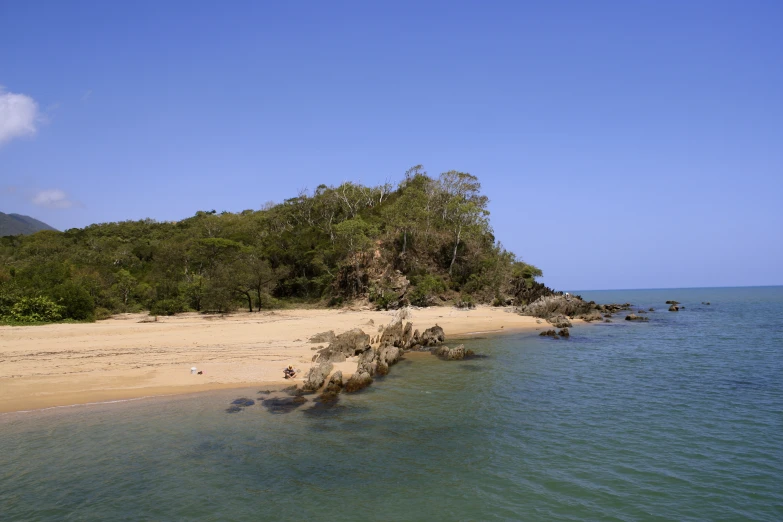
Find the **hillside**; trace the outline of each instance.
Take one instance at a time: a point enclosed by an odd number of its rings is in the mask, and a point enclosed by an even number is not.
[[[7,214],[0,212],[0,236],[23,235],[31,234],[41,230],[57,230],[47,224],[28,216],[13,213]]]
[[[149,220],[99,224],[79,229],[0,239],[0,290],[0,314],[17,321],[30,317],[84,319],[116,312],[149,310],[155,314],[170,314],[184,311],[225,312],[240,308],[256,311],[290,302],[332,306],[359,299],[383,310],[408,304],[419,305],[524,302],[547,289],[534,280],[542,271],[520,260],[496,241],[489,223],[488,198],[481,193],[477,177],[452,170],[432,179],[417,165],[397,185],[365,186],[348,182],[336,187],[321,185],[312,193],[302,193],[281,203],[239,213],[199,211],[194,216],[174,223]]]

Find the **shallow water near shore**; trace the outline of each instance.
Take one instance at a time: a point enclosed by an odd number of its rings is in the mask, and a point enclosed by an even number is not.
[[[648,323],[628,323],[617,313],[612,323],[576,326],[567,341],[522,334],[472,340],[465,345],[488,358],[449,363],[425,354],[410,355],[367,390],[314,409],[312,401],[295,408],[266,407],[258,389],[220,391],[187,396],[65,408],[0,416],[0,517],[4,520],[106,520],[129,519],[277,520],[600,520],[782,520],[783,512],[783,287],[581,292],[582,297],[600,302],[633,302],[636,310],[654,307]],[[233,400],[245,396],[256,403],[227,414]],[[667,312],[666,299],[676,299],[686,307],[679,312]]]

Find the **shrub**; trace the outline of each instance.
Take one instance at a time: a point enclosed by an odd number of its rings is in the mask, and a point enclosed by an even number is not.
[[[430,306],[432,303],[434,295],[438,293],[446,290],[446,286],[442,280],[431,275],[428,274],[420,278],[416,278],[415,287],[410,296],[410,301],[412,305],[419,306]]]
[[[95,305],[94,299],[85,288],[73,282],[69,281],[54,288],[53,295],[56,299],[58,303],[65,307],[64,317],[77,320],[92,320],[94,315]]]
[[[150,315],[156,315],[169,316],[184,312],[186,308],[180,300],[176,299],[163,299],[153,303],[150,309]]]
[[[475,302],[473,296],[469,294],[462,294],[460,300],[456,304],[456,308],[472,309],[476,307]]]
[[[96,320],[103,320],[111,318],[113,314],[112,313],[111,311],[107,309],[102,307],[99,307],[95,309],[94,315]]]
[[[379,288],[374,285],[369,294],[369,301],[374,303],[377,310],[387,310],[391,307],[394,308],[396,304],[396,294],[385,288]]]
[[[36,297],[23,297],[12,306],[9,316],[13,320],[21,322],[52,322],[61,320],[65,312],[65,307],[56,303],[47,297],[40,296]]]

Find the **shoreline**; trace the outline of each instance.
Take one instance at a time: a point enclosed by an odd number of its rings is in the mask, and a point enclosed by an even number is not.
[[[278,388],[301,383],[316,351],[327,343],[309,343],[308,338],[331,329],[336,335],[357,327],[374,336],[379,326],[389,324],[395,311],[302,309],[252,313],[245,312],[222,316],[204,316],[192,313],[160,318],[155,322],[140,322],[148,318],[147,314],[125,314],[95,323],[12,327],[0,326],[0,414],[93,403],[101,403],[254,386]],[[533,317],[518,315],[508,308],[480,306],[472,310],[440,307],[412,309],[410,321],[421,331],[437,324],[446,331],[446,344],[483,335],[500,335],[547,329],[550,325]],[[347,377],[356,370],[356,359],[334,365]],[[290,364],[302,370],[293,381],[282,378],[282,369]],[[191,375],[190,369],[195,365],[204,375]]]

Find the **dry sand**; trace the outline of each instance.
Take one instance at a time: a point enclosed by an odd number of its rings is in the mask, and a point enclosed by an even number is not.
[[[157,322],[139,322],[150,318],[144,314],[126,314],[92,324],[62,324],[20,327],[0,326],[0,412],[28,410],[57,406],[258,385],[282,387],[292,382],[283,378],[282,369],[291,364],[302,371],[293,382],[298,383],[312,364],[313,350],[327,345],[309,343],[308,339],[316,333],[331,330],[338,334],[359,326],[368,334],[376,334],[379,326],[389,324],[395,312],[332,310],[316,309],[233,314],[228,316],[204,316],[194,313],[171,317],[159,317]],[[548,327],[546,323],[538,324],[535,318],[520,316],[507,309],[482,306],[470,311],[444,307],[411,310],[411,320],[420,331],[437,324],[444,328],[448,341],[486,333],[499,333]],[[349,376],[356,370],[356,361],[349,360],[336,367]],[[203,375],[192,375],[190,369],[195,365]]]

